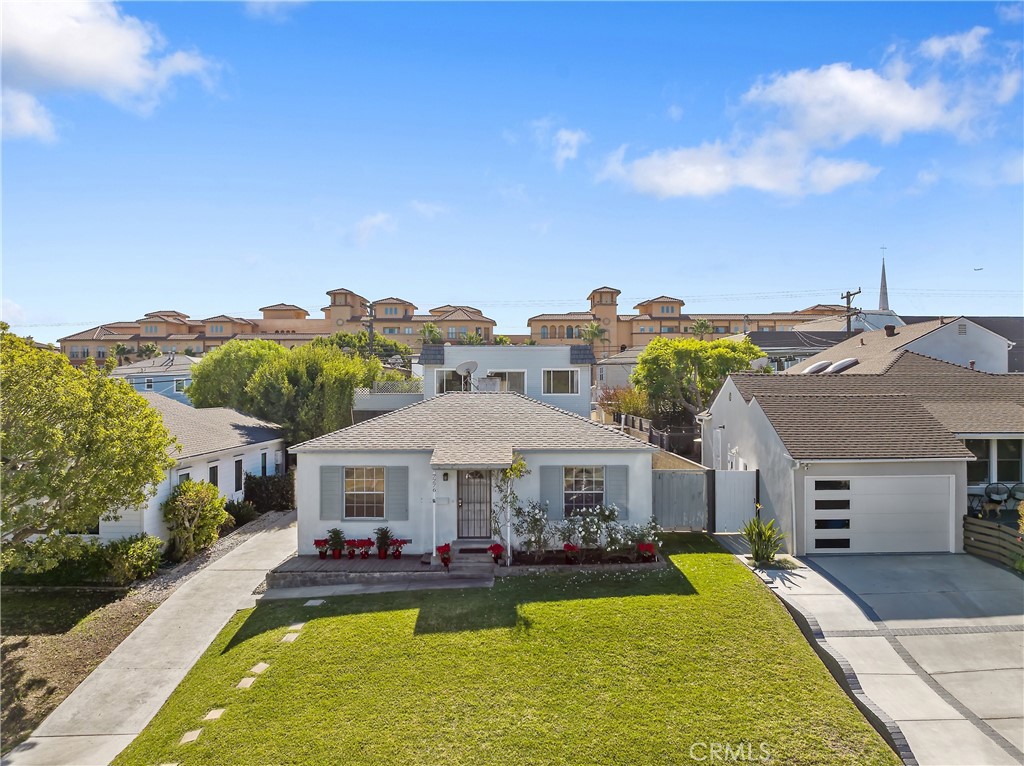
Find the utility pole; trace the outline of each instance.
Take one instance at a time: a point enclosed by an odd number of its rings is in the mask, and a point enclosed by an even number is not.
[[[851,322],[852,316],[851,311],[852,299],[861,293],[861,288],[858,288],[858,290],[854,292],[847,291],[847,292],[839,296],[846,301],[846,328],[847,338],[852,337],[852,331]]]

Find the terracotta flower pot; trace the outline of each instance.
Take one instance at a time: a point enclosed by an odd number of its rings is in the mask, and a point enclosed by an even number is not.
[[[360,558],[363,559],[368,559],[369,557],[369,550],[365,549],[363,549],[360,553]]]
[[[349,548],[348,551],[348,558],[350,559],[354,559],[355,557],[356,552],[354,548]]]
[[[333,549],[332,552],[332,558],[335,559],[340,559],[342,551],[339,549]]]
[[[382,560],[386,559],[388,557],[388,553],[387,550],[382,550],[378,551],[378,558]]]
[[[318,552],[320,560],[321,559],[326,559],[327,554],[327,550],[319,550]]]

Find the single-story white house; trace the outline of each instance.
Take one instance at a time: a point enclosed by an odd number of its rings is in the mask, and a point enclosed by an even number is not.
[[[230,500],[242,500],[244,474],[273,475],[283,470],[284,443],[279,426],[224,408],[195,408],[154,392],[143,391],[139,393],[161,414],[165,427],[177,440],[180,450],[172,448],[169,452],[176,460],[176,465],[169,469],[145,507],[123,510],[117,520],[100,520],[97,539],[105,541],[146,533],[168,540],[168,536],[160,506],[169,495],[173,486],[185,480],[206,481],[217,486],[221,495]]]
[[[962,519],[968,510],[969,495],[983,492],[988,483],[997,481],[1010,485],[1024,481],[1024,382],[1019,375],[983,373],[904,350],[881,374],[769,375],[747,373],[731,375],[702,419],[704,452],[702,463],[717,470],[760,470],[762,517],[773,518],[787,536],[786,547],[792,553],[961,552],[963,545]]]
[[[652,515],[652,446],[620,432],[515,392],[455,392],[442,394],[290,448],[297,456],[298,554],[315,554],[313,539],[325,537],[328,529],[339,526],[348,539],[372,537],[374,528],[387,525],[395,536],[410,539],[409,552],[433,552],[436,546],[459,539],[491,539],[495,473],[513,463],[514,453],[522,454],[530,474],[515,482],[515,490],[524,504],[530,499],[547,503],[549,518],[560,519],[575,508],[614,503],[628,523],[646,522]]]

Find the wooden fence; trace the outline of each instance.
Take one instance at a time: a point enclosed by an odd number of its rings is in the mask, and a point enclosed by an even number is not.
[[[1024,545],[1021,541],[1021,534],[1008,526],[965,515],[963,524],[964,532],[964,552],[989,559],[1008,567],[1013,568],[1018,560],[1024,557]]]

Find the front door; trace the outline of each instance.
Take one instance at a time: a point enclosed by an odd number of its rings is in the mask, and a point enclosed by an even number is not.
[[[466,471],[459,470],[458,475],[458,505],[457,530],[459,538],[490,538],[492,533],[491,522],[491,484],[489,472],[476,470]]]

